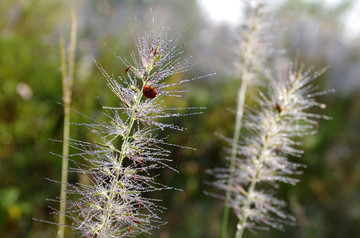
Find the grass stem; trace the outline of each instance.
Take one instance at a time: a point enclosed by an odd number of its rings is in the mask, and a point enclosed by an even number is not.
[[[65,215],[66,209],[67,191],[68,169],[69,142],[70,130],[70,108],[72,91],[73,83],[73,79],[75,64],[76,38],[77,40],[77,19],[76,15],[75,10],[72,9],[71,14],[71,34],[70,47],[68,59],[68,64],[66,60],[66,56],[64,39],[62,38],[60,42],[61,65],[63,94],[64,114],[64,122],[63,141],[62,160],[61,183],[60,201],[59,218],[59,223],[57,237],[60,238],[64,238],[65,230]]]
[[[247,79],[244,77],[242,81],[241,85],[238,91],[237,99],[236,118],[233,138],[232,143],[231,155],[230,164],[230,176],[228,182],[228,186],[232,186],[231,185],[233,181],[233,175],[235,167],[235,163],[237,152],[237,147],[239,140],[240,136],[240,132],[242,123],[243,111],[247,86]],[[222,229],[221,237],[224,238],[226,237],[228,220],[229,214],[229,208],[228,203],[230,199],[231,193],[229,189],[228,189],[226,193],[226,200],[223,214]]]

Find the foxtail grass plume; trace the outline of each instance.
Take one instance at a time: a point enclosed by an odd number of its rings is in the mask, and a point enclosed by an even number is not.
[[[235,63],[236,75],[244,82],[251,84],[262,84],[258,76],[264,75],[267,71],[270,62],[274,55],[281,53],[281,51],[274,46],[274,37],[272,31],[275,23],[267,4],[262,0],[246,0],[244,3],[244,19],[236,34],[237,49],[236,50],[237,56]]]
[[[236,75],[239,80],[241,80],[241,86],[238,88],[236,102],[236,111],[229,166],[230,172],[230,176],[228,176],[228,187],[233,183],[233,177],[237,152],[237,147],[240,137],[240,133],[242,126],[242,120],[247,89],[249,85],[264,84],[260,79],[269,72],[268,67],[275,53],[278,53],[273,48],[273,36],[270,31],[272,23],[271,15],[266,4],[260,0],[249,0],[245,2],[244,9],[244,20],[237,35],[237,56],[235,62]],[[229,214],[229,207],[228,205],[231,195],[228,189],[225,196],[225,203],[223,215],[221,237],[226,238]]]
[[[166,209],[158,204],[160,200],[147,197],[148,193],[172,188],[157,182],[156,178],[159,174],[159,169],[166,168],[173,169],[168,163],[171,162],[169,146],[178,146],[168,144],[165,138],[159,137],[157,132],[167,128],[178,130],[183,130],[179,126],[162,122],[162,118],[176,117],[197,114],[198,108],[168,108],[163,105],[167,96],[181,97],[183,90],[171,90],[171,87],[206,76],[182,80],[178,82],[169,84],[165,81],[169,76],[186,72],[193,65],[188,58],[181,57],[185,44],[178,46],[181,35],[171,38],[169,29],[164,27],[157,30],[152,22],[151,33],[146,33],[142,28],[142,24],[138,22],[138,34],[134,36],[137,49],[137,53],[132,53],[130,60],[118,56],[120,63],[118,76],[110,75],[97,61],[96,63],[105,78],[110,89],[119,99],[119,105],[115,107],[103,107],[106,119],[101,121],[87,117],[93,122],[76,124],[87,127],[94,135],[91,141],[70,140],[70,146],[78,151],[70,156],[75,166],[69,171],[81,175],[86,178],[87,183],[68,184],[70,197],[78,199],[70,199],[67,204],[66,216],[72,220],[71,228],[76,231],[83,237],[131,237],[141,233],[150,234],[150,231],[164,224],[159,215]],[[187,109],[195,111],[184,114],[175,111]]]
[[[314,72],[301,70],[291,72],[278,78],[273,77],[269,78],[269,87],[266,94],[261,93],[257,100],[258,105],[257,109],[249,109],[244,118],[244,128],[245,132],[237,146],[237,155],[234,169],[224,168],[215,169],[211,171],[215,178],[212,185],[231,194],[227,204],[234,212],[239,219],[236,237],[242,237],[244,229],[262,229],[270,227],[283,229],[284,225],[294,223],[294,217],[283,211],[287,203],[275,197],[276,189],[281,182],[294,185],[300,180],[292,176],[299,174],[303,165],[292,161],[292,157],[301,157],[302,153],[300,140],[303,136],[315,133],[319,118],[330,119],[325,116],[309,112],[308,109],[315,107],[325,108],[325,105],[315,101],[316,97],[327,93],[330,91],[317,92],[313,81],[321,75],[324,71]],[[228,186],[228,177],[233,177],[232,183]],[[231,146],[233,140],[225,138]],[[223,195],[215,195],[223,200]],[[230,164],[230,156],[226,158]]]

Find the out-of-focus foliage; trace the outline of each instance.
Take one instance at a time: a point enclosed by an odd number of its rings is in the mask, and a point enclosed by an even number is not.
[[[0,122],[0,172],[1,176],[0,183],[0,231],[3,237],[27,237],[34,229],[40,231],[39,236],[51,228],[42,224],[34,224],[30,218],[38,216],[42,217],[47,213],[44,201],[50,195],[57,195],[57,186],[46,184],[44,177],[52,177],[57,175],[60,162],[54,159],[49,159],[49,151],[60,151],[49,143],[48,138],[58,138],[61,131],[61,111],[56,102],[60,100],[61,90],[57,80],[59,76],[58,68],[59,63],[57,49],[51,42],[56,40],[53,35],[55,23],[59,17],[58,4],[45,1],[1,1],[0,6],[0,108],[1,113]]]
[[[154,233],[154,237],[219,237],[222,214],[221,202],[204,195],[203,191],[211,189],[203,183],[209,179],[204,171],[222,164],[222,141],[215,136],[215,131],[230,137],[233,126],[233,113],[226,108],[235,108],[235,96],[239,83],[233,77],[233,63],[235,47],[234,30],[225,25],[213,25],[201,16],[196,1],[164,0],[49,1],[45,0],[6,0],[0,2],[0,230],[1,237],[54,237],[56,232],[54,225],[33,221],[32,217],[56,222],[47,207],[56,205],[45,199],[57,197],[61,186],[44,178],[60,180],[61,159],[48,152],[61,153],[61,144],[48,139],[61,139],[62,125],[61,87],[59,45],[60,34],[68,40],[70,23],[70,8],[74,7],[78,11],[79,23],[77,56],[72,108],[95,118],[101,117],[101,106],[97,97],[106,105],[116,106],[116,101],[93,62],[93,58],[99,61],[109,73],[121,74],[125,68],[107,47],[111,48],[119,55],[127,57],[134,48],[131,30],[136,32],[135,17],[146,23],[150,20],[150,7],[155,21],[171,27],[174,33],[184,32],[183,42],[191,40],[185,54],[192,55],[195,62],[202,61],[186,77],[215,72],[216,76],[191,83],[186,97],[169,99],[166,103],[179,106],[205,106],[204,114],[176,121],[189,129],[184,132],[171,134],[169,140],[177,144],[197,147],[196,151],[180,149],[173,152],[173,166],[179,170],[178,174],[165,169],[159,178],[162,183],[179,188],[184,191],[169,191],[152,196],[164,199],[163,204],[167,209],[162,218],[170,223]],[[305,151],[304,162],[307,166],[298,187],[284,186],[279,193],[290,202],[290,211],[299,219],[297,227],[287,227],[286,232],[273,231],[254,234],[246,233],[246,237],[359,237],[360,209],[360,163],[358,159],[360,138],[358,134],[360,127],[359,67],[360,59],[359,37],[344,38],[342,17],[351,7],[350,3],[332,8],[318,3],[314,4],[299,0],[290,1],[279,8],[276,17],[281,23],[277,33],[292,59],[298,51],[299,61],[316,68],[330,66],[322,83],[322,88],[335,88],[337,93],[321,98],[328,104],[327,114],[333,117],[333,121],[321,121],[319,127],[320,133],[304,140]],[[71,125],[71,137],[82,140],[88,136],[82,127]],[[72,122],[85,122],[87,118],[72,112]],[[236,218],[231,216],[230,235],[234,233]],[[76,181],[80,178],[71,173],[70,180]],[[256,93],[256,89],[252,89],[247,100]]]

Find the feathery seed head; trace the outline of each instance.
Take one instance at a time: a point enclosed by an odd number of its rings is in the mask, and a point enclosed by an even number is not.
[[[139,34],[134,37],[137,49],[137,54],[131,53],[131,61],[118,56],[122,63],[122,74],[118,76],[108,74],[100,64],[95,62],[105,78],[110,89],[120,100],[119,107],[103,107],[107,121],[99,121],[88,117],[93,122],[77,124],[87,127],[94,134],[93,141],[89,142],[70,139],[70,146],[78,151],[70,156],[76,165],[70,171],[84,176],[87,182],[77,184],[68,184],[70,194],[80,198],[76,200],[69,200],[66,215],[73,220],[73,229],[78,231],[84,237],[127,237],[142,233],[148,233],[164,223],[157,214],[163,211],[163,207],[157,205],[158,200],[149,198],[143,195],[149,192],[172,188],[156,182],[153,171],[164,167],[173,169],[167,164],[170,160],[170,151],[166,149],[166,138],[158,138],[155,130],[169,128],[182,131],[182,128],[172,124],[168,124],[158,121],[162,118],[198,114],[194,113],[182,114],[174,112],[178,108],[169,108],[162,106],[165,96],[181,96],[178,91],[164,91],[165,88],[193,80],[198,78],[187,79],[169,85],[165,80],[169,76],[185,72],[192,66],[188,60],[181,57],[184,45],[180,47],[176,45],[181,36],[174,38],[170,37],[169,29],[163,27],[156,33],[153,25],[150,35],[146,33],[141,29]],[[75,158],[81,158],[84,162],[75,162]]]
[[[290,176],[300,173],[299,169],[302,165],[291,161],[289,157],[300,157],[304,153],[299,147],[300,143],[296,140],[303,136],[315,133],[318,118],[330,119],[325,116],[308,112],[307,110],[313,107],[324,108],[324,104],[317,102],[314,97],[325,94],[331,91],[316,92],[317,88],[313,85],[313,81],[324,71],[314,72],[309,71],[305,72],[301,69],[296,72],[290,71],[286,78],[270,78],[270,88],[266,95],[261,93],[258,100],[259,108],[248,113],[245,118],[245,127],[248,133],[238,145],[238,153],[234,170],[226,169],[215,169],[210,172],[215,176],[214,186],[221,190],[230,191],[231,197],[228,204],[234,211],[240,221],[245,219],[244,226],[250,229],[255,229],[265,225],[280,229],[286,224],[292,223],[294,218],[282,211],[286,203],[274,197],[274,186],[277,187],[279,182],[295,185],[299,180]],[[233,178],[232,183],[228,186],[229,177]],[[226,141],[231,142],[231,138]]]
[[[265,71],[271,57],[279,53],[279,50],[275,50],[273,44],[274,41],[271,27],[273,23],[267,5],[261,0],[249,0],[245,2],[245,6],[244,14],[245,12],[244,22],[240,27],[238,37],[237,35],[239,61],[237,61],[235,65],[238,72],[238,76],[243,80],[251,81],[251,83],[259,83],[255,74],[258,74]]]

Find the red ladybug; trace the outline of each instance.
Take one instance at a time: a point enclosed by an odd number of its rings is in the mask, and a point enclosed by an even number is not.
[[[153,88],[149,86],[144,86],[143,89],[143,93],[145,97],[150,98],[154,98],[158,95],[157,91]]]

